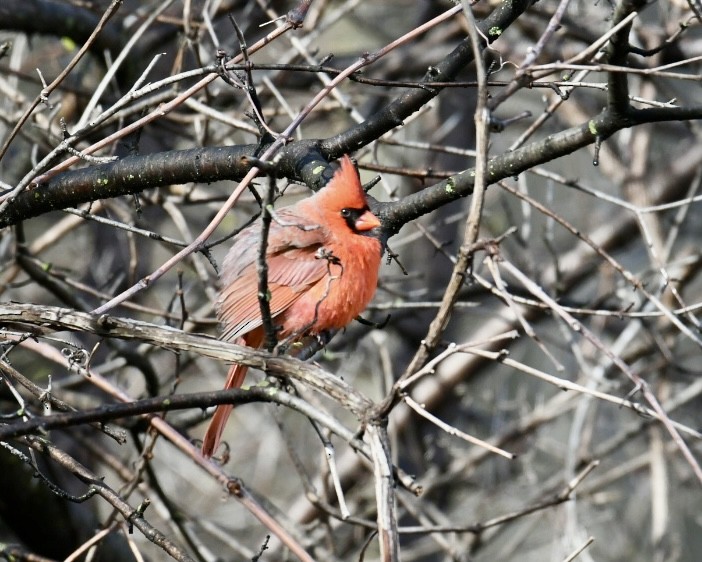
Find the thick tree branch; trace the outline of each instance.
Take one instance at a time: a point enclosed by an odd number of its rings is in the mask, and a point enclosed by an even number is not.
[[[179,395],[162,396],[126,403],[110,404],[89,410],[79,411],[70,411],[44,416],[40,416],[0,426],[0,440],[5,440],[33,433],[38,431],[72,427],[89,423],[97,423],[102,424],[110,421],[156,413],[195,408],[205,408],[221,404],[235,404],[239,405],[254,402],[267,402],[286,403],[276,399],[277,389],[270,387],[253,387],[248,389],[235,389]]]
[[[201,148],[142,156],[131,156],[113,163],[63,173],[50,180],[47,184],[18,196],[0,217],[0,228],[55,210],[71,207],[98,199],[140,192],[148,188],[195,181],[206,183],[225,179],[240,180],[252,166],[245,157],[255,155],[256,145]],[[647,123],[702,119],[702,107],[662,108],[630,109],[622,114],[607,110],[582,125],[553,134],[541,140],[489,160],[487,179],[489,184],[517,175],[533,167],[570,154],[583,147],[605,140],[620,130]],[[473,188],[474,171],[472,168],[395,202],[376,203],[374,207],[388,236],[395,234],[404,224],[455,200],[470,195]],[[319,188],[329,180],[333,172],[321,147],[323,142],[302,141],[289,144],[281,150],[275,166],[278,176],[302,180],[313,188]]]
[[[611,111],[622,113],[626,112],[629,107],[629,99],[628,76],[624,73],[610,72],[608,76],[608,106]],[[608,62],[613,65],[626,66],[629,55],[629,37],[633,23],[629,23],[613,36],[607,48],[608,54]],[[613,20],[613,25],[617,25],[633,12],[641,10],[646,4],[645,0],[623,0],[616,8]]]
[[[702,119],[702,106],[692,108],[653,108],[640,110],[632,109],[623,114],[613,112],[606,110],[582,125],[553,134],[541,140],[493,158],[488,162],[487,183],[490,185],[505,178],[514,177],[536,166],[570,154],[583,147],[605,140],[620,130],[649,122],[672,121],[691,119]],[[376,213],[383,223],[384,229],[392,236],[406,223],[459,198],[472,194],[475,171],[471,168],[425,189],[407,196],[398,202],[380,203]]]
[[[0,228],[43,213],[103,198],[138,192],[146,188],[193,181],[205,182],[226,179],[241,179],[249,168],[237,168],[234,174],[229,173],[232,163],[230,151],[239,156],[255,156],[256,146],[198,149],[127,158],[127,164],[115,163],[57,175],[39,188],[18,196],[0,218]],[[320,151],[328,161],[366,145],[401,123],[439,93],[441,88],[411,89],[363,123],[336,137],[318,142]],[[532,4],[535,0],[519,0],[514,2],[506,2],[494,10],[482,24],[481,31],[490,41],[494,40]],[[450,81],[474,59],[469,41],[464,41],[443,61],[428,71],[424,81]],[[318,169],[319,160],[306,158],[302,163],[281,169],[281,175],[312,180],[311,186],[318,187],[330,179],[330,172],[310,174],[311,169]],[[301,176],[290,174],[293,168],[296,172],[308,172]],[[211,164],[203,169],[202,159]],[[310,148],[308,141],[303,148]]]
[[[0,303],[0,325],[13,325],[30,334],[40,334],[45,331],[68,330],[128,340],[137,340],[176,351],[190,351],[206,357],[235,362],[262,370],[273,375],[288,376],[307,384],[339,402],[360,417],[371,405],[371,401],[347,383],[316,366],[287,356],[277,356],[262,350],[256,350],[201,335],[191,334],[175,329],[129,319],[104,315],[96,316],[63,308],[9,303]]]

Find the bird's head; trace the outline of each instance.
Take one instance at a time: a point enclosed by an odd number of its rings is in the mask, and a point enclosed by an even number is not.
[[[317,203],[326,216],[327,220],[334,222],[341,221],[355,234],[365,234],[382,225],[379,220],[370,210],[367,198],[362,186],[356,169],[348,156],[344,156],[341,160],[341,167],[334,175],[332,179],[318,194]]]

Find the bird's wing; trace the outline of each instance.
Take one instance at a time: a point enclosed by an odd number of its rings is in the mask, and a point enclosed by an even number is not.
[[[272,317],[276,317],[301,297],[308,288],[320,280],[328,271],[327,260],[315,258],[317,250],[323,246],[324,234],[318,226],[301,224],[302,219],[281,212],[278,216],[283,223],[271,223],[267,248],[269,303]],[[218,314],[224,325],[223,339],[231,340],[262,325],[258,291],[259,278],[257,269],[260,235],[253,232],[249,235],[244,233],[243,239],[238,239],[226,259],[225,269],[229,272],[223,278],[223,287],[219,301]]]

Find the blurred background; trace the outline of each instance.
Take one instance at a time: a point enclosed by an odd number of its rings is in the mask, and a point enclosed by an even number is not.
[[[402,401],[387,415],[391,459],[423,493],[395,484],[402,561],[697,560],[701,551],[700,413],[702,391],[698,310],[702,301],[699,192],[702,181],[700,110],[702,35],[694,4],[679,0],[651,3],[633,17],[628,64],[634,71],[627,75],[630,102],[636,109],[689,109],[622,130],[600,144],[563,150],[544,139],[587,124],[609,104],[606,35],[629,2],[572,0],[525,75],[526,79],[491,113],[490,159],[524,147],[543,152],[542,164],[488,187],[479,237],[501,238],[498,254],[476,253],[432,358],[442,358],[405,392],[444,424],[518,455],[511,461],[446,431]],[[2,194],[71,156],[65,152],[42,164],[65,136],[81,131],[76,149],[85,148],[157,109],[213,70],[220,49],[230,58],[241,50],[230,16],[235,19],[249,47],[281,25],[294,2],[187,1],[123,2],[79,62],[32,112],[17,134],[11,132],[43,88],[62,73],[95,28],[109,1],[4,1],[0,5],[0,143],[8,143],[0,160]],[[229,180],[167,183],[118,197],[96,191],[79,210],[55,210],[0,230],[0,301],[90,311],[153,271],[203,230],[237,184]],[[316,560],[377,560],[375,476],[371,466],[343,438],[317,432],[306,417],[285,407],[255,403],[236,408],[225,434],[228,449],[222,473],[239,479],[266,510]],[[144,519],[194,560],[295,560],[249,508],[141,417],[114,421],[128,432],[124,445],[87,425],[49,432],[43,437],[107,483],[133,510],[149,499]],[[376,298],[363,316],[376,327],[355,322],[315,356],[315,362],[376,403],[383,400],[423,343],[442,302],[464,235],[470,199],[465,197],[409,222],[388,243],[398,260],[383,264]],[[103,496],[75,502],[88,488],[64,463],[9,439],[0,453],[0,543],[21,560],[159,560],[177,557],[130,525]],[[17,344],[26,330],[8,322],[0,335],[4,363],[74,408],[85,411],[115,401],[115,396],[86,376],[86,367],[132,399],[221,389],[227,365],[186,350],[177,354],[153,345],[74,331],[45,333]],[[312,1],[302,28],[286,32],[251,55],[253,83],[267,127],[279,134],[334,74],[318,65],[341,69],[453,7],[452,1]],[[466,64],[455,81],[388,133],[372,134],[354,154],[363,181],[378,180],[370,192],[380,202],[397,202],[475,165],[476,68]],[[346,80],[305,119],[292,140],[340,138],[411,90],[467,39],[468,22],[459,14],[437,24],[363,70],[367,82]],[[157,155],[164,170],[176,162],[175,150],[257,144],[260,138],[247,94],[218,78],[159,119],[105,146],[95,157]],[[196,253],[110,314],[197,333],[218,334],[212,306],[227,238],[260,210],[256,197],[247,190],[212,238],[211,257]],[[490,100],[505,92],[518,69],[533,52],[562,2],[542,0],[525,10],[484,52]],[[3,374],[0,404],[4,424],[43,414],[42,402]],[[164,414],[167,424],[197,445],[209,418],[203,409],[193,408]],[[355,433],[362,423],[339,403],[299,386],[301,397]],[[693,460],[684,458],[667,427],[650,414],[652,405],[628,375],[640,376],[689,446]],[[352,519],[341,520],[324,443],[335,446],[335,464]],[[279,179],[277,208],[310,193],[304,185]],[[506,7],[492,0],[472,6],[478,21]],[[256,385],[266,374],[251,371],[247,380]],[[75,167],[101,166],[91,159]]]

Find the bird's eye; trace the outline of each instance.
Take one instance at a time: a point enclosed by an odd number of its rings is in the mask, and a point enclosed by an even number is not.
[[[341,217],[345,218],[349,218],[351,215],[351,210],[347,208],[345,208],[340,211]]]

